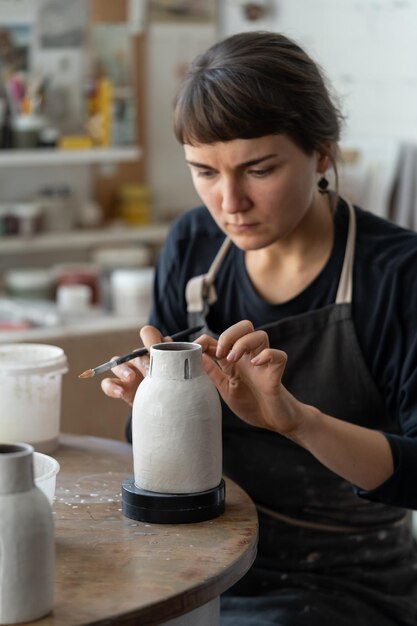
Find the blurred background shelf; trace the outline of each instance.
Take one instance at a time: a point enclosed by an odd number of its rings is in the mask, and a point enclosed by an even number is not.
[[[119,243],[143,243],[158,246],[162,244],[168,231],[169,223],[156,223],[150,225],[135,227],[103,228],[81,231],[74,230],[70,232],[37,234],[29,237],[11,237],[3,238],[0,243],[0,256],[7,256],[11,254],[28,255],[39,252],[70,250],[80,250],[99,245],[115,245]]]
[[[19,150],[13,149],[0,151],[0,168],[22,166],[69,165],[70,164],[96,164],[126,162],[135,161],[142,157],[143,153],[141,148],[136,146],[121,146],[117,147],[67,150],[54,148],[48,149]]]

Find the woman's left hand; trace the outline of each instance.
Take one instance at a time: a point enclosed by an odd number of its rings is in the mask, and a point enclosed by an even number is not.
[[[202,345],[204,353],[203,357],[205,370],[216,386],[223,399],[234,413],[250,425],[275,431],[288,436],[298,426],[300,415],[298,401],[282,386],[282,378],[288,356],[284,352],[270,348],[267,334],[263,331],[255,331],[251,322],[244,320],[232,326],[222,333],[217,341],[206,334],[196,341]]]
[[[250,425],[271,430],[284,435],[305,448],[330,470],[359,487],[368,490],[376,488],[391,476],[394,468],[393,458],[389,443],[383,433],[346,422],[321,412],[315,407],[301,403],[281,383],[287,359],[285,352],[269,348],[268,335],[263,331],[255,331],[250,321],[243,321],[231,326],[217,340],[205,335],[196,340],[202,345],[204,351],[203,358],[206,371],[216,386],[221,396],[235,414]]]

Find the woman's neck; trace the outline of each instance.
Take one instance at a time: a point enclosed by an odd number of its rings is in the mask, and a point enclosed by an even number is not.
[[[280,240],[265,248],[258,250],[253,250],[245,252],[245,263],[248,274],[254,287],[262,298],[267,302],[277,304],[290,300],[305,289],[318,275],[322,270],[329,258],[332,250],[334,235],[334,228],[333,217],[327,194],[321,196],[315,207],[311,209],[297,229],[292,235],[284,240]]]

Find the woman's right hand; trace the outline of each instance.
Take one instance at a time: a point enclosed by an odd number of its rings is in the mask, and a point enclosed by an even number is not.
[[[101,387],[103,392],[110,398],[122,399],[132,407],[133,402],[138,386],[146,375],[149,368],[149,353],[117,366],[111,370],[116,377],[106,378],[101,381]],[[159,330],[152,326],[147,325],[141,329],[140,334],[144,347],[150,348],[151,345],[165,341],[170,341],[169,337],[163,338]]]

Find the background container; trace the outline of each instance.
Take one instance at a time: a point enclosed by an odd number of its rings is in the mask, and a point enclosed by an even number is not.
[[[150,223],[150,199],[149,188],[145,185],[135,184],[121,186],[118,194],[117,205],[117,215],[128,224],[139,226]]]
[[[141,320],[147,320],[149,316],[152,304],[153,294],[154,266],[134,269],[119,269],[112,272],[110,279],[111,285],[112,309],[115,314],[122,317],[136,317]]]
[[[150,266],[152,259],[152,253],[149,247],[145,245],[142,245],[133,247],[103,248],[95,250],[92,254],[92,261],[99,267],[100,275],[100,304],[104,310],[108,311],[112,310],[111,277],[112,272],[119,269],[132,269]]]
[[[53,277],[49,269],[41,268],[37,269],[29,268],[22,268],[20,269],[10,270],[4,274],[4,280],[7,294],[15,298],[50,300],[52,299],[53,285]]]
[[[4,206],[0,205],[0,236],[2,236],[8,234],[7,231],[7,224],[8,210],[7,206]]]
[[[9,205],[9,215],[14,218],[17,225],[17,230],[16,234],[22,236],[30,236],[39,233],[43,230],[43,211],[41,205],[35,202],[23,202]]]
[[[12,128],[13,140],[13,147],[19,149],[29,149],[38,147],[40,133],[45,125],[45,121],[40,115],[20,115],[14,119]]]
[[[92,297],[90,285],[80,284],[66,284],[58,286],[56,296],[57,306],[60,313],[73,313],[78,315],[90,311]]]
[[[56,346],[31,343],[17,343],[13,344],[0,344],[0,375],[2,379],[2,391],[0,395],[0,439],[4,442],[14,442],[23,441],[34,446],[35,450],[49,454],[57,448],[60,427],[61,405],[62,375],[68,371],[67,359],[62,349]]]
[[[69,232],[76,226],[75,203],[71,188],[65,185],[51,185],[43,188],[39,191],[36,200],[43,213],[43,222],[44,230],[48,232]]]
[[[56,482],[57,476],[60,470],[60,464],[56,459],[48,455],[35,451],[34,450],[33,457],[34,483],[47,497],[51,505],[53,504],[56,486]]]
[[[99,297],[99,271],[97,265],[90,263],[69,263],[67,264],[59,264],[54,267],[54,272],[56,289],[62,285],[68,285],[72,284],[89,286],[91,290],[91,300],[90,304],[97,304]]]

